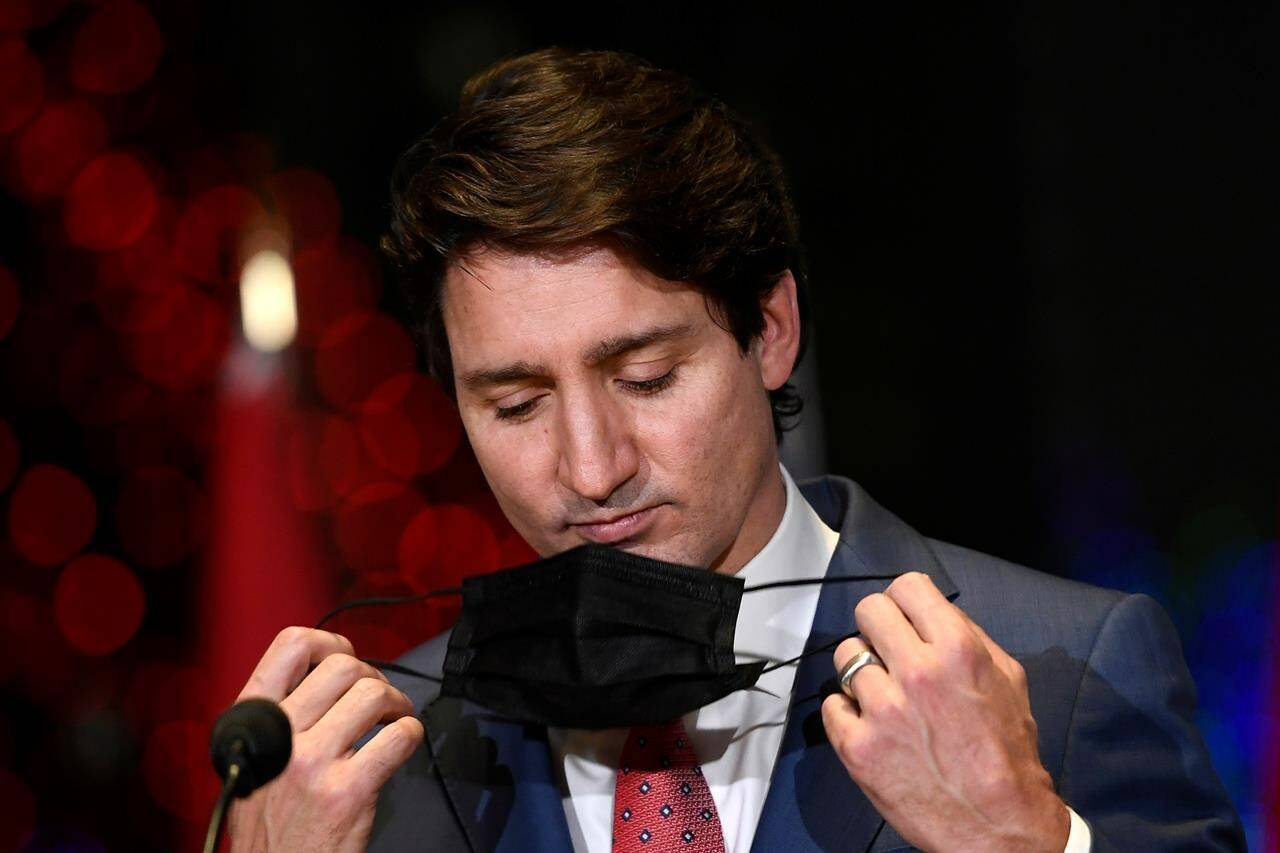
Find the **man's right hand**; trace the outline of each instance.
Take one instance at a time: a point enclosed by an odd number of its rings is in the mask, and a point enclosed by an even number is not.
[[[397,768],[407,761],[424,739],[424,730],[408,697],[391,685],[380,671],[354,657],[352,644],[345,637],[321,630],[293,627],[281,631],[260,661],[238,698],[262,697],[278,702],[290,721],[294,738],[291,759],[282,774],[246,799],[235,801],[230,814],[229,833],[233,853],[255,851],[364,851],[370,835],[378,792]],[[388,724],[358,751],[353,746],[379,722]]]

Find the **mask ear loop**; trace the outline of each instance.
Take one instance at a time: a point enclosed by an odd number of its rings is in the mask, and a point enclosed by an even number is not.
[[[371,606],[382,606],[418,603],[431,598],[462,594],[462,587],[453,587],[434,590],[411,596],[385,597],[373,597],[353,600],[340,605],[327,613],[314,625],[315,629],[320,629],[328,622],[341,613],[356,608]],[[360,660],[381,670],[441,683],[442,678],[417,671],[396,663],[361,657]]]
[[[766,583],[744,588],[743,593],[759,591],[774,588],[829,584],[847,582],[857,582],[871,580],[893,580],[905,573],[896,574],[848,576],[782,580]],[[845,640],[860,636],[860,630],[855,630],[850,633],[839,637],[821,646],[806,650],[793,658],[772,664],[762,669],[761,675],[796,663],[815,654],[827,651],[832,651]],[[802,703],[815,698],[820,698],[824,695],[820,692],[809,696],[795,699],[793,705]]]

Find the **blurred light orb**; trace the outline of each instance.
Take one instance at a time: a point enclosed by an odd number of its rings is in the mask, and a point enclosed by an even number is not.
[[[341,222],[341,208],[337,193],[330,180],[320,172],[298,168],[282,171],[270,176],[265,183],[276,213],[289,225],[291,244],[296,251],[314,244],[331,242],[339,236]]]
[[[89,162],[76,176],[65,194],[64,223],[68,237],[77,245],[95,251],[108,251],[122,248],[139,239],[148,229],[157,210],[158,200],[155,188],[148,173],[136,159],[127,153],[116,151],[100,155]]]
[[[393,571],[397,568],[398,544],[406,527],[426,506],[424,498],[416,491],[398,482],[379,482],[360,487],[344,501],[339,511],[337,521],[337,541],[341,555],[347,565],[358,572]]]
[[[0,850],[19,850],[24,849],[33,836],[36,828],[36,803],[34,795],[23,781],[9,770],[0,767],[0,801],[4,806],[0,811]]]
[[[70,80],[82,90],[99,94],[116,95],[135,89],[152,75],[163,52],[164,39],[152,16],[144,6],[131,0],[112,0],[102,5],[82,24],[70,47]]]
[[[297,319],[293,275],[287,260],[278,252],[267,250],[253,255],[246,263],[242,271],[240,284],[241,316],[244,336],[252,347],[262,352],[273,353],[283,350],[293,341],[297,330]]]
[[[15,547],[27,560],[38,565],[51,566],[64,562],[82,550],[88,543],[96,526],[97,510],[94,497],[82,480],[64,468],[49,464],[32,466],[21,477],[11,496],[9,508],[9,532]]]
[[[305,344],[316,344],[330,328],[348,315],[375,311],[380,297],[374,257],[367,247],[349,238],[340,238],[335,241],[304,247],[293,255],[293,266],[296,283],[299,319],[299,339]]]
[[[63,406],[78,422],[89,426],[103,426],[129,419],[140,412],[152,392],[129,368],[120,351],[119,340],[96,324],[76,329],[60,355],[58,367],[58,396]]]
[[[440,587],[456,586],[465,577],[491,572],[500,565],[501,552],[494,529],[487,519],[470,507],[459,504],[434,505],[416,516],[404,531],[397,546],[397,560],[402,576],[414,592],[423,592]]]
[[[21,126],[35,114],[42,102],[44,91],[43,66],[20,39],[0,39],[0,133],[9,133]]]
[[[258,197],[245,187],[234,184],[225,184],[208,189],[189,203],[178,218],[175,226],[173,256],[179,270],[197,281],[212,285],[233,284],[240,272],[239,252],[243,236],[267,225],[268,219],[266,211]]]
[[[29,198],[38,200],[52,198],[61,193],[85,164],[108,145],[109,139],[107,126],[101,115],[89,105],[81,101],[66,101],[49,105],[21,132],[14,147],[15,163],[21,188]]]
[[[4,339],[12,329],[16,322],[21,306],[21,290],[16,280],[5,267],[0,266],[0,340]]]
[[[130,363],[139,374],[159,387],[169,391],[184,391],[213,382],[230,342],[231,332],[226,312],[216,300],[195,286],[183,283],[179,287],[172,316],[160,328],[133,336],[126,344]]]
[[[455,407],[435,380],[416,372],[405,372],[389,378],[377,386],[361,406],[361,433],[370,455],[382,468],[405,478],[437,471],[451,456],[461,443],[462,427]]]
[[[218,777],[211,769],[208,746],[210,727],[193,719],[166,722],[156,727],[147,739],[142,758],[142,775],[148,792],[166,810],[188,821],[199,823],[207,822],[210,805],[218,793]]]
[[[0,418],[0,492],[4,491],[9,485],[18,468],[19,460],[19,448],[16,436],[8,423]]]
[[[0,0],[0,30],[17,31],[29,29],[45,25],[58,16],[67,4],[67,0]]]
[[[117,650],[130,640],[140,627],[145,607],[145,595],[133,571],[116,559],[98,554],[86,554],[70,562],[60,573],[54,589],[54,614],[62,634],[73,648],[88,655],[101,656]]]
[[[170,466],[159,466],[139,469],[132,472],[121,488],[115,507],[116,523],[122,547],[129,559],[138,566],[156,568],[173,565],[191,556],[206,539],[207,501],[204,494],[194,481],[178,469]]]
[[[137,241],[120,250],[99,256],[93,292],[93,300],[103,321],[114,330],[125,333],[152,331],[162,328],[173,316],[190,283],[175,269],[168,244],[157,235],[149,232]]]
[[[337,322],[323,337],[315,359],[316,377],[319,388],[325,399],[337,408],[353,408],[364,402],[381,382],[400,373],[413,370],[415,366],[415,349],[408,335],[399,323],[380,313],[351,314]]]

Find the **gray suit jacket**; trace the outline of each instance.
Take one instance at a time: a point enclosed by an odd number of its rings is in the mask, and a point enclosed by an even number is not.
[[[853,630],[853,608],[860,598],[889,584],[870,576],[922,570],[1026,669],[1031,706],[1038,728],[1040,757],[1063,799],[1091,824],[1094,851],[1245,850],[1243,831],[1192,720],[1196,694],[1174,628],[1159,605],[1144,595],[1130,595],[1060,579],[922,536],[874,502],[859,486],[844,478],[826,477],[802,484],[803,493],[826,523],[841,534],[827,574],[856,579],[823,587],[807,647],[818,648]],[[572,851],[572,847],[544,729],[503,720],[468,701],[436,698],[435,682],[388,673],[419,707],[427,732],[426,743],[381,791],[371,847],[375,851]],[[792,709],[752,849],[756,851],[890,851],[913,849],[885,822],[847,774],[826,739],[818,711],[824,691],[834,689],[830,655],[819,653],[803,660],[797,672]],[[441,636],[408,653],[400,663],[421,672],[439,674],[448,636]]]

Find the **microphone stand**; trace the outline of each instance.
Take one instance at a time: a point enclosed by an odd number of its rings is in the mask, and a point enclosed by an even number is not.
[[[241,762],[244,746],[242,740],[237,740],[232,747],[233,758],[229,763],[223,787],[211,815],[204,846],[203,853],[216,853],[222,834],[227,808],[234,794],[241,770]]]

